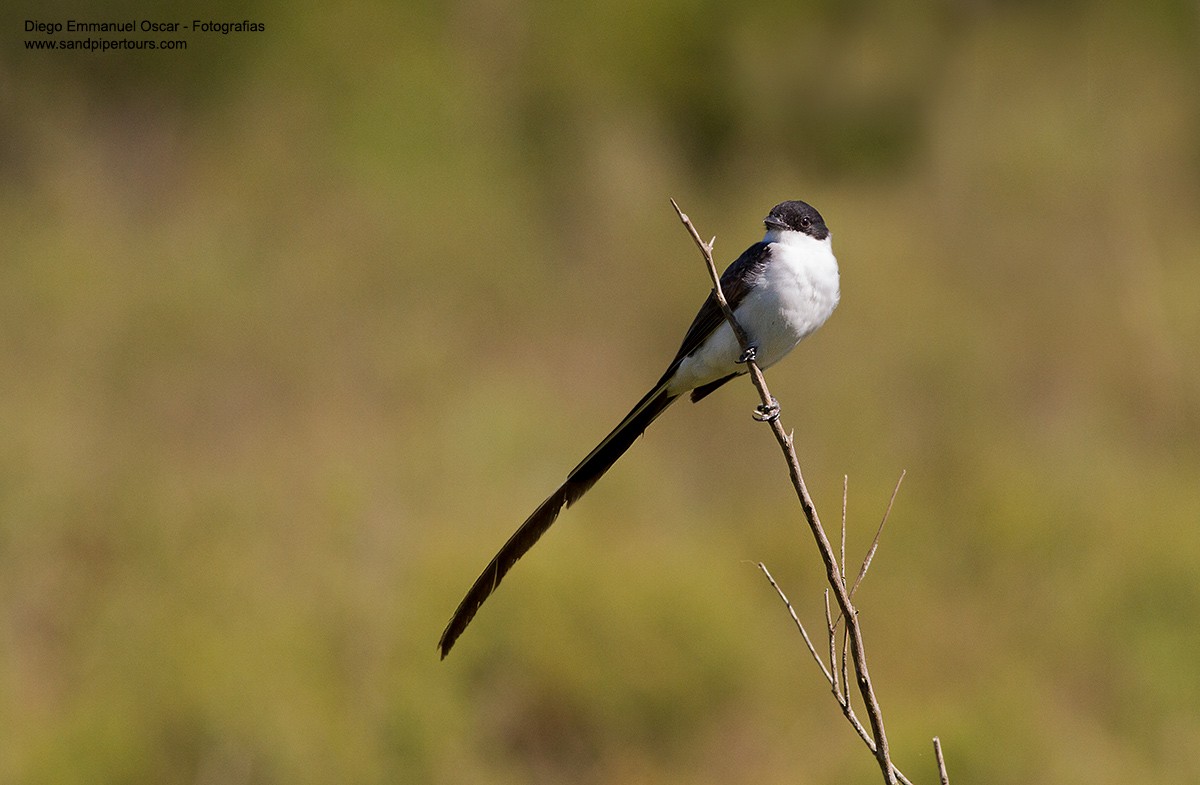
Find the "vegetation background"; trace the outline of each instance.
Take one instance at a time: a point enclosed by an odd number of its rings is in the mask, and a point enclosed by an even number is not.
[[[786,197],[812,201],[829,220],[843,272],[843,304],[825,329],[769,374],[823,517],[836,521],[843,475],[849,475],[850,554],[863,553],[901,468],[909,472],[871,575],[859,595],[872,665],[898,764],[919,783],[935,781],[930,737],[941,735],[954,783],[1197,783],[1200,765],[1200,7],[1184,0],[1083,2],[684,0],[212,3],[181,11],[145,1],[8,3],[0,46],[0,783],[817,783],[876,780],[874,762],[844,724],[778,601],[751,562],[765,559],[810,623],[821,621],[821,571],[770,435],[748,417],[756,399],[748,382],[671,411],[515,571],[445,663],[434,647],[447,616],[493,550],[659,375],[708,286],[697,254],[666,201],[675,196],[726,261],[759,236],[766,209]],[[263,34],[187,34],[187,51],[92,54],[26,51],[23,20],[181,18],[263,21]]]

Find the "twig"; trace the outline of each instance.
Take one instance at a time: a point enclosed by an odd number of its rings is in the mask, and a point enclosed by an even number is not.
[[[848,682],[844,668],[841,673],[840,686],[839,685],[839,673],[837,661],[837,653],[832,616],[829,598],[829,589],[824,589],[824,605],[829,647],[830,670],[834,676],[832,680],[835,694],[841,704],[848,705]]]
[[[789,467],[789,474],[826,569],[827,578],[841,612],[846,619],[851,652],[857,675],[857,683],[870,721],[874,753],[886,784],[893,785],[898,781],[891,761],[881,710],[870,680],[860,622],[840,570],[836,556],[821,524],[814,504],[805,485],[793,443],[777,416],[766,420],[774,433]],[[712,255],[712,242],[705,244],[689,219],[672,199],[672,205],[703,255],[713,283],[714,295],[744,352],[751,344],[725,299]],[[773,400],[761,371],[751,357],[745,364],[764,406],[771,406]]]
[[[849,591],[852,598],[865,576],[878,546],[883,529],[889,517],[901,484],[906,474],[906,470],[902,470],[871,545],[865,557],[855,582]]]
[[[708,268],[710,276],[714,282],[714,296],[740,345],[745,349],[749,343],[748,337],[744,330],[737,321],[725,297],[720,285],[719,274],[716,268],[712,253],[715,237],[707,243],[703,242],[694,226],[672,197],[670,200],[681,221],[688,230],[694,241],[701,250]]]
[[[843,638],[841,646],[841,666],[842,678],[844,686],[844,699],[848,705],[850,700],[849,690],[848,661],[847,663],[848,640],[848,629],[843,629]]]
[[[949,780],[942,751],[940,739],[936,735],[933,739],[933,743],[937,765],[941,785],[949,785]]]
[[[845,550],[847,534],[847,517],[848,495],[848,475],[844,475],[843,480],[842,514],[841,519],[840,556],[840,573],[844,583],[846,576],[845,568],[846,564]],[[853,596],[853,590],[850,595]]]
[[[878,547],[883,529],[888,520],[902,482],[906,475],[906,470],[902,470],[871,544],[865,556],[855,581],[849,592],[852,598],[864,579]],[[844,529],[845,523],[845,514],[843,510],[843,544],[845,537]],[[841,613],[834,622],[835,626],[841,621]],[[844,577],[844,551],[843,553],[843,579]]]
[[[687,215],[682,212],[675,200],[670,200],[681,221],[702,253],[713,285],[713,295],[743,351],[749,350],[751,343],[747,334],[736,318],[724,295],[720,282],[720,277],[713,259],[712,251],[715,237],[707,243],[703,241]],[[754,359],[750,356],[745,364],[753,382],[759,394],[764,407],[770,407],[773,402],[761,370]],[[774,418],[771,423],[781,444],[791,444],[778,422],[778,418]],[[796,477],[800,470],[797,464]]]
[[[766,566],[761,561],[756,564],[761,570],[784,603],[793,621],[799,630],[814,660],[818,664],[827,680],[836,689],[836,684],[833,676],[821,660],[807,632],[786,595],[778,585]]]
[[[872,753],[876,753],[876,745],[870,733],[862,724],[851,706],[848,685],[846,650],[847,646],[845,641],[848,631],[843,629],[843,640],[841,660],[842,680],[839,689],[837,670],[833,663],[836,657],[836,632],[829,609],[828,600],[829,589],[825,589],[826,607],[826,619],[829,635],[830,652],[832,671],[827,670],[817,654],[815,648],[799,620],[789,599],[761,562],[757,564],[764,573],[792,616],[794,623],[800,628],[812,656],[833,688],[833,694],[843,714],[852,727]],[[901,785],[912,785],[911,781],[897,768],[893,765],[893,772]]]

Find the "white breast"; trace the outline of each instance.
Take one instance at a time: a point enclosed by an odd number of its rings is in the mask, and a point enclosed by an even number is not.
[[[762,368],[770,367],[791,351],[801,340],[824,324],[839,302],[839,272],[829,239],[817,240],[798,232],[772,232],[763,239],[771,244],[772,258],[757,283],[736,308],[735,313],[757,350],[757,361]],[[735,362],[742,352],[728,325],[723,323],[696,352],[682,362],[670,386],[672,392],[680,393],[745,369]]]

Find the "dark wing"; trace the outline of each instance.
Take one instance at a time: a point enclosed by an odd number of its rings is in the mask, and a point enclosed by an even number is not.
[[[768,245],[762,241],[751,246],[726,269],[720,278],[722,290],[731,309],[735,309],[759,277],[768,260]],[[701,306],[685,335],[677,354],[660,380],[660,384],[674,374],[682,360],[694,353],[707,338],[726,320],[712,291],[708,297]],[[714,383],[704,394],[712,391],[720,383]],[[693,400],[699,399],[693,395]]]

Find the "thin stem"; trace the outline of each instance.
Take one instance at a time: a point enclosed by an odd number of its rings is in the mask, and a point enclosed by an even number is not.
[[[777,583],[767,568],[762,562],[757,562],[759,567],[784,603],[793,621],[799,630],[814,660],[821,669],[826,679],[836,689],[834,677],[825,666],[817,652],[807,632],[786,595]]]
[[[841,576],[844,583],[846,576],[845,569],[846,563],[845,550],[847,534],[848,481],[848,475],[844,475],[843,480],[842,514],[841,521],[840,553],[839,557]]]
[[[835,694],[841,704],[848,706],[848,682],[845,677],[844,667],[839,685],[835,631],[829,600],[829,589],[824,590],[824,605],[829,647],[830,670],[833,675],[832,681]]]
[[[949,785],[949,780],[945,765],[940,739],[934,736],[933,743],[938,771],[941,785]]]
[[[855,582],[850,591],[852,597],[865,577],[878,546],[883,529],[889,517],[902,482],[906,474],[906,470],[902,470],[871,545],[865,557]]]

